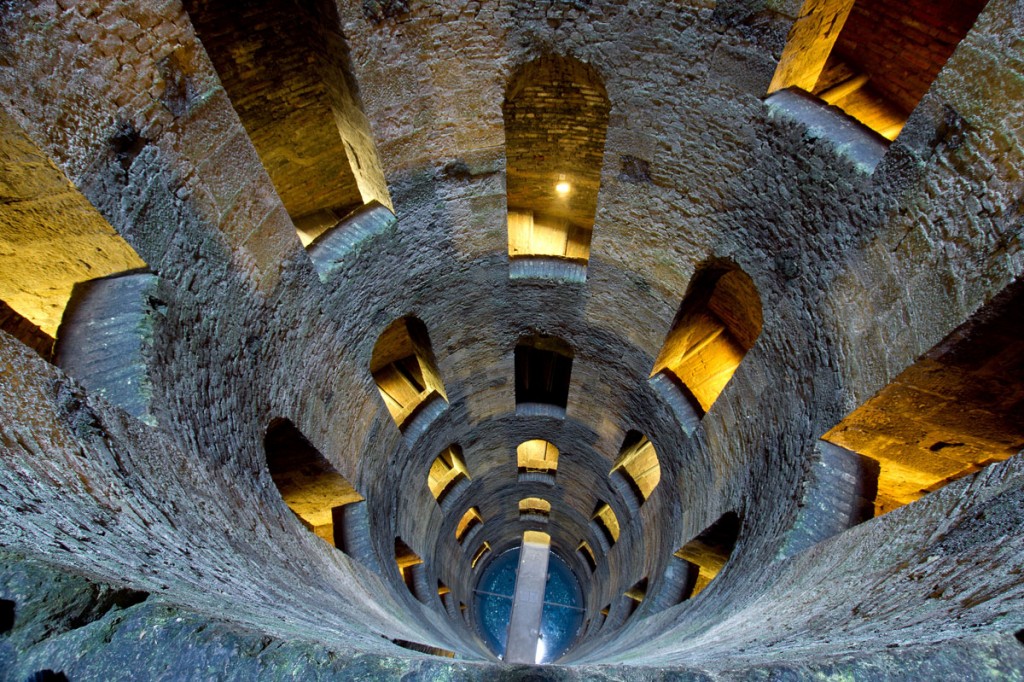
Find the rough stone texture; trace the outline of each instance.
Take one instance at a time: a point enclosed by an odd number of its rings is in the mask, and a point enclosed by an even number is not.
[[[93,394],[101,396],[147,424],[156,425],[151,406],[153,388],[147,371],[153,351],[153,330],[157,316],[163,314],[166,305],[156,297],[160,279],[151,273],[133,272],[75,284],[58,332],[52,360],[68,375],[77,379]]]
[[[54,336],[75,283],[145,266],[144,262],[4,111],[0,111],[0,299],[50,337]]]
[[[780,560],[808,488],[814,443],[846,414],[875,394],[1024,271],[1020,217],[1024,76],[1019,50],[1024,21],[1011,0],[991,1],[873,172],[867,172],[800,121],[772,114],[761,100],[793,16],[792,2],[491,2],[341,3],[341,22],[396,211],[395,228],[368,236],[322,283],[183,9],[176,2],[11,1],[0,15],[0,105],[157,273],[167,311],[155,326],[149,367],[156,427],[145,426],[86,390],[9,335],[0,333],[0,544],[58,567],[34,592],[83,573],[96,585],[152,593],[115,629],[106,618],[36,645],[12,643],[19,679],[42,668],[101,679],[130,665],[141,677],[411,677],[461,679],[734,679],[829,676],[871,679],[1020,678],[1024,660],[1020,643],[1024,464],[1014,457]],[[508,277],[502,99],[515,68],[547,53],[571,56],[599,73],[611,105],[586,283]],[[435,587],[441,579],[454,603],[472,604],[472,556],[485,540],[495,556],[522,537],[517,502],[528,495],[551,501],[551,544],[580,576],[590,572],[576,548],[585,539],[597,554],[584,605],[592,626],[562,667],[498,667],[466,625],[471,609],[444,609]],[[706,416],[687,435],[648,377],[697,266],[713,258],[730,259],[752,278],[764,309],[762,332]],[[282,501],[264,464],[263,435],[274,418],[288,418],[364,498],[378,571],[307,533]],[[369,372],[375,344],[388,325],[407,315],[424,322],[448,405],[414,433],[396,427]],[[731,559],[699,596],[659,611],[665,601],[646,598],[630,616],[622,594],[646,576],[649,594],[658,595],[674,552],[729,510],[744,519]],[[514,350],[524,335],[556,335],[574,349],[565,417],[515,414]],[[662,480],[633,517],[607,477],[628,431],[646,434],[658,452]],[[471,480],[452,512],[443,513],[425,482],[430,463],[451,444],[460,445]],[[538,437],[561,451],[555,485],[518,480],[516,446]],[[619,540],[606,553],[588,524],[598,500],[608,501],[622,525]],[[406,589],[394,560],[397,536],[422,558],[417,599]],[[454,529],[467,506],[477,506],[485,522],[459,546]],[[437,659],[393,643],[398,640],[455,652],[466,660]],[[647,162],[645,170],[620,178],[629,156]]]
[[[870,74],[870,85],[906,113],[912,112],[959,42],[972,26],[988,0],[963,0],[959,2],[939,3],[922,0],[856,0],[835,44],[835,52],[863,72]]]
[[[54,341],[53,337],[45,333],[37,326],[22,316],[5,303],[0,300],[0,329],[16,338],[23,343],[34,350],[46,359],[51,359],[53,351]]]
[[[344,144],[335,125],[327,90],[317,68],[318,50],[311,22],[291,0],[267,0],[239,5],[211,0],[188,0],[184,5],[227,93],[290,215],[295,219],[321,212],[336,213],[336,220],[363,203]]]

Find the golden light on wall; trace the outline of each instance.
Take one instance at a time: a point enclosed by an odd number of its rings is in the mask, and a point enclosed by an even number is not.
[[[264,441],[265,451],[269,472],[283,500],[304,525],[331,545],[335,546],[334,509],[365,499],[353,487],[299,431],[291,422],[285,419],[276,419],[269,425]]]
[[[695,276],[652,370],[651,377],[663,371],[670,372],[689,392],[689,398],[701,416],[707,412],[724,389],[760,333],[762,325],[761,301],[751,278],[738,268],[728,264],[714,264],[699,271]]]
[[[67,178],[0,107],[0,266],[0,299],[51,337],[55,336],[75,283],[145,267],[145,263]]]
[[[404,317],[395,321],[382,332],[374,347],[370,365],[370,370],[382,398],[396,424],[400,427],[424,404],[435,395],[448,400],[433,354],[425,325],[415,317]]]
[[[564,197],[570,193],[571,189],[571,185],[566,179],[564,175],[560,175],[558,181],[555,186],[555,190],[557,194]]]
[[[619,455],[610,473],[619,472],[635,491],[641,504],[648,499],[660,481],[661,471],[657,453],[652,443],[644,435],[632,430],[626,437]]]
[[[884,514],[996,462],[1005,460],[1024,450],[1024,422],[1020,417],[1020,405],[1024,404],[1024,304],[1024,280],[1017,280],[877,393],[822,436],[826,441],[878,463],[875,515]]]
[[[455,531],[456,540],[461,544],[470,530],[475,526],[483,523],[483,517],[477,507],[471,507],[464,513],[459,522]]]

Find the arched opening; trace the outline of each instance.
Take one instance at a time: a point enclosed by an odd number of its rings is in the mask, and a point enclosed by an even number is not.
[[[438,597],[442,604],[446,612],[450,610],[451,590],[444,582],[439,579],[437,582],[437,591]]]
[[[911,113],[986,5],[987,0],[945,0],[925,3],[905,0],[806,0],[789,34],[786,45],[769,89],[769,94],[785,88],[798,88],[839,109],[888,140],[897,136]]]
[[[558,448],[548,441],[537,439],[522,442],[517,448],[518,473],[520,482],[533,481],[554,484],[557,470],[559,453]]]
[[[874,515],[884,514],[996,462],[1002,461],[1024,450],[1024,421],[1021,407],[1024,396],[1024,279],[1017,280],[900,374],[892,382],[823,435],[824,441],[845,451],[846,460],[854,459],[860,480],[855,494],[873,496]]]
[[[484,521],[482,515],[477,507],[471,507],[464,513],[456,527],[455,533],[455,537],[458,543],[462,544],[477,528],[481,527]]]
[[[384,330],[375,344],[371,360],[370,370],[383,400],[396,424],[405,432],[416,415],[426,411],[426,406],[433,404],[442,410],[447,398],[436,364],[425,325],[415,317],[404,317],[395,321]]]
[[[400,578],[414,597],[424,603],[428,603],[428,593],[425,568],[423,561],[417,553],[406,543],[400,537],[396,537],[394,545],[395,559]]]
[[[632,616],[646,597],[648,585],[648,579],[644,577],[631,586],[623,595],[626,599],[626,611],[625,620]]]
[[[539,497],[527,497],[519,501],[519,520],[539,523],[548,523],[549,516],[551,511],[551,503]]]
[[[740,529],[740,519],[735,512],[726,512],[717,521],[676,551],[674,556],[687,562],[696,567],[699,572],[690,593],[683,598],[693,597],[700,593],[718,574],[729,560],[737,541]]]
[[[593,68],[570,57],[546,56],[522,65],[510,79],[503,104],[506,145],[506,180],[508,215],[508,242],[512,277],[554,277],[579,280],[584,279],[596,209],[610,104],[601,79]]]
[[[475,570],[478,564],[491,550],[490,542],[484,541],[473,554],[471,561],[471,570]]]
[[[577,553],[592,572],[596,571],[597,566],[595,554],[589,543],[585,540],[581,540],[577,547]]]
[[[264,448],[268,470],[282,499],[304,526],[329,544],[340,549],[345,549],[344,528],[336,526],[341,508],[364,499],[354,488],[303,435],[290,420],[279,418],[271,421],[264,438]]]
[[[541,414],[549,416],[564,417],[567,405],[573,357],[572,348],[565,342],[555,337],[539,335],[533,335],[521,338],[515,349],[515,370],[517,414]]]
[[[610,473],[612,484],[618,490],[629,509],[634,512],[639,511],[639,507],[649,498],[660,481],[660,466],[654,446],[644,435],[636,431],[630,431],[626,436],[620,453]]]
[[[185,7],[227,94],[305,245],[362,205],[377,202],[390,209],[391,204],[376,147],[360,102],[336,6],[324,0],[260,0],[241,7],[222,0],[186,0]]]
[[[591,527],[602,546],[602,549],[606,552],[618,541],[620,534],[620,526],[616,515],[613,509],[606,502],[599,502],[596,507],[590,523]]]
[[[762,323],[761,301],[752,279],[736,266],[725,263],[714,263],[700,268],[692,281],[652,370],[652,383],[673,408],[682,427],[689,435],[715,402],[760,334]]]
[[[0,237],[0,329],[11,334],[49,360],[52,356],[55,336],[76,284],[147,267],[142,259],[4,110],[0,109],[0,223],[3,227]]]
[[[456,443],[444,449],[431,465],[428,475],[428,486],[436,501],[443,509],[448,510],[459,495],[460,491],[467,487],[470,477],[462,456],[461,449]]]

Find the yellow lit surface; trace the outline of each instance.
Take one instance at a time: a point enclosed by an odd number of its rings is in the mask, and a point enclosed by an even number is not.
[[[530,497],[522,499],[519,503],[519,512],[539,512],[545,514],[549,514],[551,510],[551,503],[539,497]]]
[[[474,523],[483,523],[483,518],[477,507],[470,507],[461,518],[457,526],[455,533],[456,540],[461,543],[467,532]]]
[[[641,437],[640,441],[624,450],[613,468],[623,471],[632,479],[641,492],[644,500],[648,499],[660,481],[660,466],[655,448],[651,442],[645,437]]]
[[[485,541],[478,549],[475,553],[472,559],[471,564],[471,569],[474,569],[480,560],[491,548],[488,542]]]
[[[760,300],[749,276],[738,270],[730,270],[716,279],[710,292],[689,293],[683,305],[683,313],[670,331],[655,363],[651,376],[665,369],[673,373],[691,392],[704,412],[708,411],[732,377],[743,358],[758,336],[762,326],[762,314]],[[702,303],[690,303],[706,293],[708,299]]]
[[[787,38],[787,42],[768,90],[769,94],[788,87],[798,87],[808,92],[812,91],[831,51],[854,4],[854,0],[806,0]]]
[[[7,114],[0,110],[0,299],[51,336],[55,336],[74,283],[144,267],[145,263],[39,148],[35,146]]]
[[[616,543],[620,536],[620,527],[616,516],[613,510],[609,505],[605,503],[600,506],[595,514],[594,518],[599,519],[602,524],[607,528],[613,539]]]
[[[524,532],[523,537],[524,543],[529,543],[538,545],[549,546],[550,544],[550,535],[540,531],[529,530]]]
[[[709,574],[704,568],[701,568],[698,575],[694,588],[691,594],[691,598],[696,597],[700,592],[704,590],[715,576],[713,574]]]
[[[1024,438],[1024,425],[1014,416],[1021,389],[1012,380],[1021,373],[1020,358],[1024,357],[1024,340],[1018,339],[1015,328],[986,337],[979,334],[972,336],[978,350],[969,352],[965,360],[956,359],[958,351],[923,358],[896,377],[889,385],[850,414],[823,436],[824,440],[877,461],[880,469],[874,514],[880,515],[914,501],[954,480],[974,473],[991,463],[1005,460],[1017,453]]]
[[[567,219],[540,215],[531,211],[510,209],[508,215],[509,256],[545,256],[562,257],[577,260],[589,260],[590,231],[576,226]]]
[[[439,498],[452,481],[461,476],[469,478],[468,472],[459,452],[455,446],[449,446],[434,461],[428,474],[428,485],[435,499]]]
[[[559,452],[556,446],[546,441],[537,439],[523,442],[517,448],[518,468],[530,471],[548,471],[553,472],[557,470]]]
[[[339,473],[314,470],[304,468],[273,476],[283,499],[292,511],[316,529],[324,526],[333,527],[332,512],[333,508],[364,500]]]

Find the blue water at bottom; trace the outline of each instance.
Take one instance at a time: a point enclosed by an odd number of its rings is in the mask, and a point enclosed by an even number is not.
[[[564,561],[552,552],[549,560],[537,663],[553,662],[566,652],[576,638],[583,620],[582,593],[577,579]],[[519,547],[505,552],[490,563],[481,577],[474,598],[474,607],[482,637],[489,648],[498,656],[504,656],[519,558]]]

